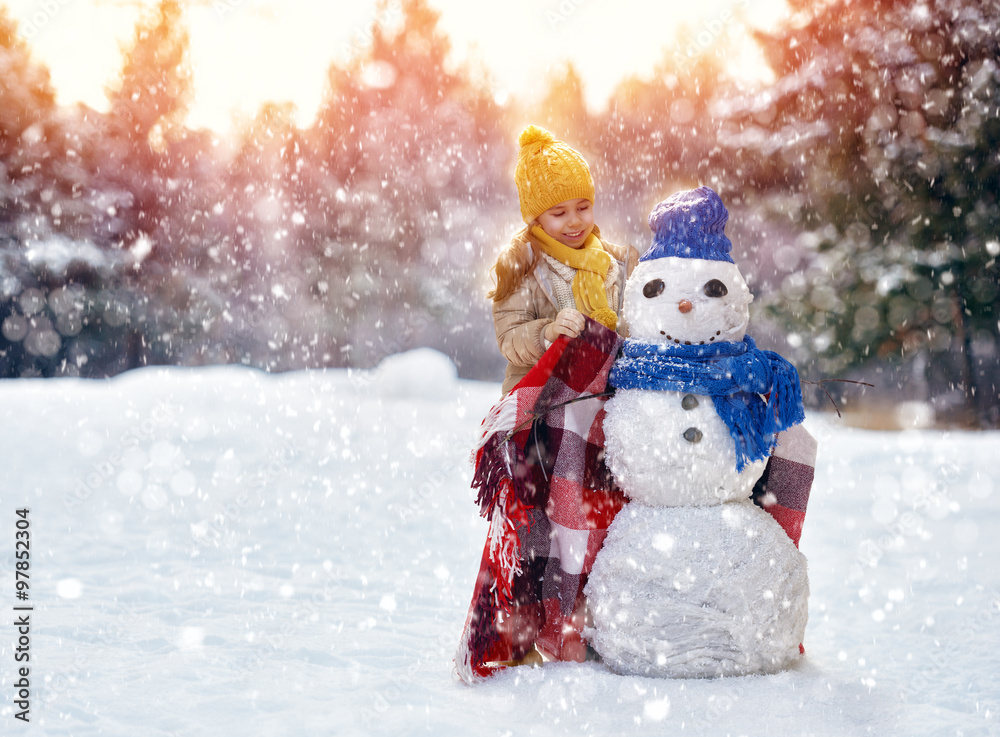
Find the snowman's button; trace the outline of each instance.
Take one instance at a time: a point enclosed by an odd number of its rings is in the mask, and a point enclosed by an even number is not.
[[[686,394],[682,400],[682,408],[685,410],[691,410],[697,407],[699,403],[695,395],[691,394]]]
[[[686,430],[683,434],[684,439],[693,444],[700,442],[703,436],[701,431],[695,427],[691,427]]]

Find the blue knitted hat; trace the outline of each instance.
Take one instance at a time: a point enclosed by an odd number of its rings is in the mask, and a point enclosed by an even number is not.
[[[656,205],[649,216],[648,223],[654,234],[653,244],[639,260],[646,261],[666,257],[681,257],[733,262],[730,253],[732,242],[723,234],[728,218],[728,212],[718,195],[710,188],[702,186],[697,189],[679,192]]]

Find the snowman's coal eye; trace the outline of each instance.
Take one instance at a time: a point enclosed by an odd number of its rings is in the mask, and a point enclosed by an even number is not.
[[[717,279],[713,279],[704,284],[704,292],[707,296],[716,298],[726,296],[728,293],[728,289],[724,283]]]
[[[643,288],[643,295],[647,298],[653,298],[659,295],[664,291],[665,287],[663,280],[659,279],[653,279],[645,284]]]

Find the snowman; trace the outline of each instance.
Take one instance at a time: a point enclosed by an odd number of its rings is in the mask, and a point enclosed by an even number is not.
[[[780,524],[749,498],[770,454],[813,441],[799,424],[803,418],[799,380],[794,368],[775,353],[758,350],[746,332],[752,295],[729,253],[732,245],[723,232],[729,215],[716,193],[705,187],[677,194],[656,206],[648,219],[656,238],[626,283],[622,313],[629,335],[608,379],[617,392],[606,402],[605,445],[607,465],[630,501],[614,519],[585,589],[594,623],[587,635],[607,665],[618,673],[665,677],[713,677],[769,673],[788,667],[798,659],[807,619],[808,583],[805,558]]]

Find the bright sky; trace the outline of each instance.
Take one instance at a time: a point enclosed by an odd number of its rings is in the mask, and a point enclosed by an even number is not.
[[[429,0],[430,5],[442,11],[440,26],[451,40],[453,59],[473,58],[490,72],[500,100],[508,93],[529,102],[543,95],[547,73],[571,59],[583,78],[590,107],[602,108],[616,84],[632,74],[647,78],[664,55],[704,49],[712,51],[729,41],[725,31],[740,35],[747,22],[759,27],[771,26],[788,11],[781,0],[506,0]],[[188,119],[189,126],[229,130],[234,120],[250,119],[264,100],[295,102],[301,126],[310,123],[322,97],[329,63],[346,61],[351,48],[364,48],[373,23],[380,20],[373,0],[192,0],[188,14],[196,98]],[[156,0],[5,0],[36,58],[48,66],[61,103],[80,100],[97,109],[107,109],[104,87],[115,79],[122,63],[121,49],[130,42],[136,21]],[[761,71],[761,64],[749,51],[738,52],[738,66],[744,71]],[[400,0],[392,0],[386,23],[400,19]]]

